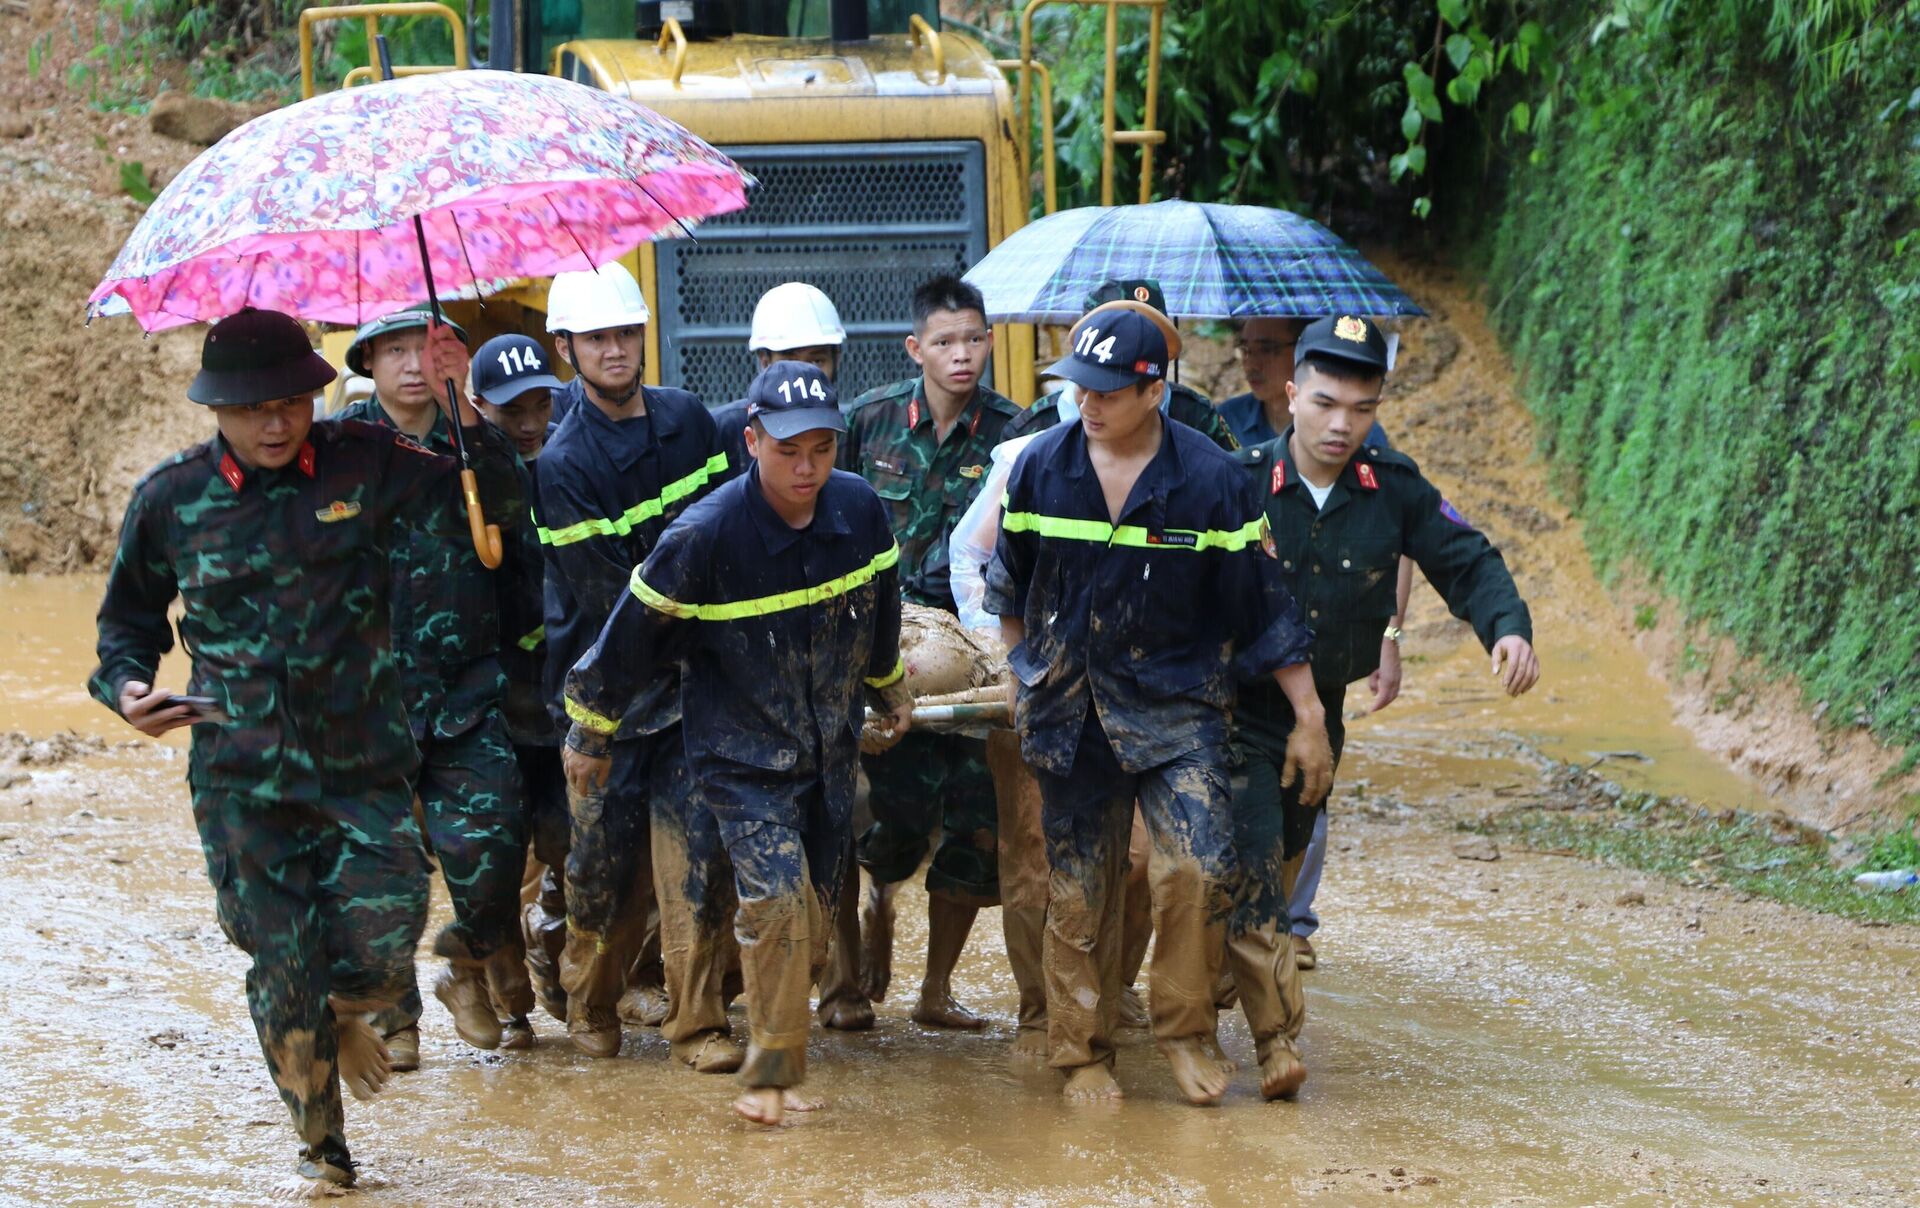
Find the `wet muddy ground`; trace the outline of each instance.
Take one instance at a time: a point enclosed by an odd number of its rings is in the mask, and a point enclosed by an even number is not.
[[[938,1034],[908,1022],[898,988],[918,978],[923,916],[917,893],[903,895],[901,965],[877,1030],[863,1035],[815,1034],[810,1086],[830,1099],[829,1111],[768,1134],[734,1121],[728,1083],[670,1066],[658,1033],[631,1031],[621,1060],[597,1063],[576,1054],[547,1019],[533,1052],[485,1055],[459,1043],[437,1002],[428,1001],[423,1067],[371,1106],[348,1104],[368,1204],[838,1203],[1343,1203],[1382,1196],[1434,1204],[1915,1202],[1920,1191],[1910,1158],[1920,1140],[1920,941],[1908,930],[1867,928],[1551,856],[1509,852],[1497,863],[1468,863],[1451,854],[1453,817],[1537,783],[1537,749],[1627,745],[1663,756],[1635,769],[1658,784],[1686,761],[1652,684],[1590,714],[1494,700],[1480,688],[1483,662],[1470,641],[1411,669],[1409,699],[1358,723],[1340,797],[1304,1046],[1313,1075],[1295,1104],[1264,1104],[1248,1071],[1217,1110],[1184,1106],[1146,1038],[1134,1036],[1118,1066],[1129,1099],[1114,1109],[1067,1109],[1052,1075],[1008,1061],[1015,996],[990,910],[956,979],[959,995],[994,1018],[984,1035]],[[290,1164],[290,1135],[254,1044],[240,991],[245,962],[221,938],[188,812],[181,746],[134,741],[72,690],[87,668],[94,580],[0,580],[0,631],[32,653],[0,670],[0,728],[25,734],[0,744],[0,1035],[0,1125],[15,1169],[0,1202],[123,1204],[252,1203]],[[1561,650],[1555,691],[1574,695],[1582,659],[1613,661],[1614,652]],[[1224,1028],[1227,1051],[1251,1070],[1251,1041],[1237,1015]]]
[[[1544,760],[1595,761],[1625,783],[1721,805],[1765,806],[1760,790],[1696,748],[1589,569],[1577,525],[1550,499],[1504,369],[1462,291],[1414,266],[1388,263],[1437,313],[1408,329],[1403,384],[1381,418],[1466,515],[1495,535],[1534,607],[1544,681],[1520,703],[1498,696],[1473,637],[1423,586],[1416,595],[1404,697],[1378,716],[1353,720],[1340,774],[1304,1046],[1312,1076],[1295,1104],[1260,1101],[1244,1021],[1228,1021],[1223,1043],[1243,1067],[1225,1104],[1205,1111],[1181,1103],[1150,1041],[1134,1035],[1118,1062],[1127,1101],[1113,1108],[1065,1108],[1053,1074],[1008,1062],[1015,998],[993,911],[984,912],[955,989],[994,1021],[984,1035],[936,1034],[905,1019],[925,940],[919,891],[903,893],[895,988],[871,1034],[814,1033],[809,1084],[831,1108],[770,1133],[734,1121],[729,1083],[671,1066],[657,1032],[632,1031],[619,1061],[590,1062],[543,1016],[532,1052],[484,1055],[459,1042],[438,1002],[428,999],[421,1068],[372,1105],[347,1105],[367,1204],[898,1203],[1347,1203],[1384,1197],[1424,1204],[1920,1203],[1920,937],[1909,929],[1867,927],[1554,856],[1509,851],[1493,864],[1455,858],[1455,820],[1541,793]],[[0,876],[0,1129],[11,1165],[0,1203],[201,1205],[256,1202],[289,1169],[294,1147],[244,1013],[243,960],[220,936],[183,786],[185,743],[141,741],[83,695],[99,579],[0,579]],[[177,655],[160,680],[185,680]]]

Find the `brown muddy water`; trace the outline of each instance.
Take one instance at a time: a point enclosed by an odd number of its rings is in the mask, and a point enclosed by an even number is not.
[[[1312,1075],[1297,1103],[1261,1102],[1243,1020],[1227,1020],[1223,1044],[1243,1068],[1222,1107],[1196,1110],[1180,1101],[1150,1041],[1134,1036],[1118,1062],[1127,1101],[1109,1110],[1064,1107],[1053,1075],[1008,1061],[1015,999],[993,911],[986,911],[957,979],[958,995],[993,1018],[983,1035],[936,1034],[905,1019],[924,941],[922,899],[904,894],[896,986],[873,1033],[814,1035],[809,1086],[830,1100],[829,1110],[770,1133],[734,1121],[728,1083],[670,1065],[658,1033],[632,1030],[620,1060],[579,1057],[543,1015],[532,1052],[484,1055],[458,1042],[440,1005],[428,998],[422,1067],[370,1106],[348,1101],[349,1135],[364,1166],[361,1201],[384,1205],[716,1203],[1009,1204],[1342,1203],[1392,1198],[1426,1204],[1914,1203],[1920,1196],[1912,1159],[1920,1140],[1920,945],[1907,931],[1865,928],[1554,857],[1509,852],[1498,864],[1467,864],[1448,853],[1452,812],[1536,781],[1539,756],[1631,749],[1654,757],[1626,768],[1660,788],[1739,795],[1745,784],[1693,756],[1631,648],[1556,624],[1542,626],[1548,688],[1521,703],[1495,696],[1472,636],[1436,623],[1401,703],[1357,723],[1342,782],[1304,1045]],[[0,616],[12,654],[0,671],[0,728],[40,739],[69,728],[105,741],[0,746],[0,1109],[10,1168],[0,1203],[236,1205],[257,1202],[291,1165],[290,1133],[255,1046],[241,994],[245,962],[221,937],[189,815],[182,746],[144,742],[82,696],[98,579],[0,580]],[[185,678],[176,655],[161,682]],[[1611,904],[1636,889],[1646,906]]]

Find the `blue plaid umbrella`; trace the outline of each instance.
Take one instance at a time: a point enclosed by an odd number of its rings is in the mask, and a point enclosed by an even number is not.
[[[1256,317],[1314,317],[1344,313],[1378,316],[1424,314],[1422,309],[1355,250],[1317,222],[1281,209],[1164,200],[1154,204],[1080,208],[1051,214],[1017,231],[965,274],[984,294],[989,317],[996,321],[1069,323],[1084,313],[1086,296],[1110,279],[1153,279],[1163,287],[1171,317],[1197,319],[1238,319]]]

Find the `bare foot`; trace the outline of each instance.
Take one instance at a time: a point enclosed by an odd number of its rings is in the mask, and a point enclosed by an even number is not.
[[[1122,1091],[1106,1064],[1096,1063],[1076,1068],[1067,1078],[1062,1094],[1069,1102],[1088,1103],[1115,1101],[1124,1097]]]
[[[336,1018],[337,1064],[342,1083],[355,1098],[363,1101],[370,1100],[382,1090],[392,1076],[393,1070],[391,1056],[386,1045],[378,1034],[362,1016],[350,1015]]]
[[[1011,1053],[1017,1058],[1037,1062],[1043,1062],[1051,1055],[1046,1028],[1023,1028],[1018,1030],[1011,1047]]]
[[[893,898],[887,887],[875,885],[871,887],[860,912],[862,946],[858,985],[871,1002],[883,1002],[890,985],[895,916]]]
[[[668,1001],[664,988],[650,985],[630,986],[618,1000],[617,1010],[620,1020],[629,1025],[639,1027],[658,1027],[663,1023],[668,1011]]]
[[[1217,1034],[1208,1038],[1205,1043],[1207,1053],[1221,1068],[1224,1074],[1230,1076],[1237,1071],[1237,1063],[1227,1057],[1221,1047]]]
[[[791,1087],[782,1091],[782,1107],[789,1112],[811,1112],[824,1109],[827,1105],[824,1099],[804,1097]]]
[[[329,1163],[304,1160],[299,1163],[296,1175],[274,1186],[269,1196],[276,1201],[301,1201],[344,1196],[352,1193],[353,1175],[351,1171]]]
[[[871,1029],[875,1023],[875,1014],[871,1003],[864,998],[858,998],[842,995],[820,1005],[819,1016],[823,1027],[847,1031],[859,1031]]]
[[[1308,1076],[1306,1068],[1293,1046],[1277,1041],[1261,1063],[1262,1093],[1268,1099],[1292,1099]]]
[[[1118,1007],[1119,1027],[1144,1030],[1150,1026],[1150,1014],[1137,989],[1131,985],[1121,989]]]
[[[1161,1047],[1168,1059],[1176,1082],[1190,1103],[1203,1106],[1216,1104],[1228,1087],[1228,1075],[1207,1051],[1199,1039],[1189,1037],[1162,1043]]]
[[[955,1001],[950,994],[931,992],[923,988],[919,1001],[910,1016],[913,1021],[929,1027],[962,1030],[979,1030],[986,1026],[987,1020]]]

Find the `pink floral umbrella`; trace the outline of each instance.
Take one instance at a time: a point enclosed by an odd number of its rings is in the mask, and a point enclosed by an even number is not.
[[[250,306],[350,326],[430,298],[430,281],[448,294],[479,292],[501,280],[591,268],[616,258],[668,228],[687,229],[701,218],[743,208],[750,178],[716,149],[676,124],[625,98],[558,78],[489,71],[460,71],[418,76],[325,94],[256,118],[194,159],[150,206],[89,301],[89,317],[127,307],[147,332],[218,319]]]

